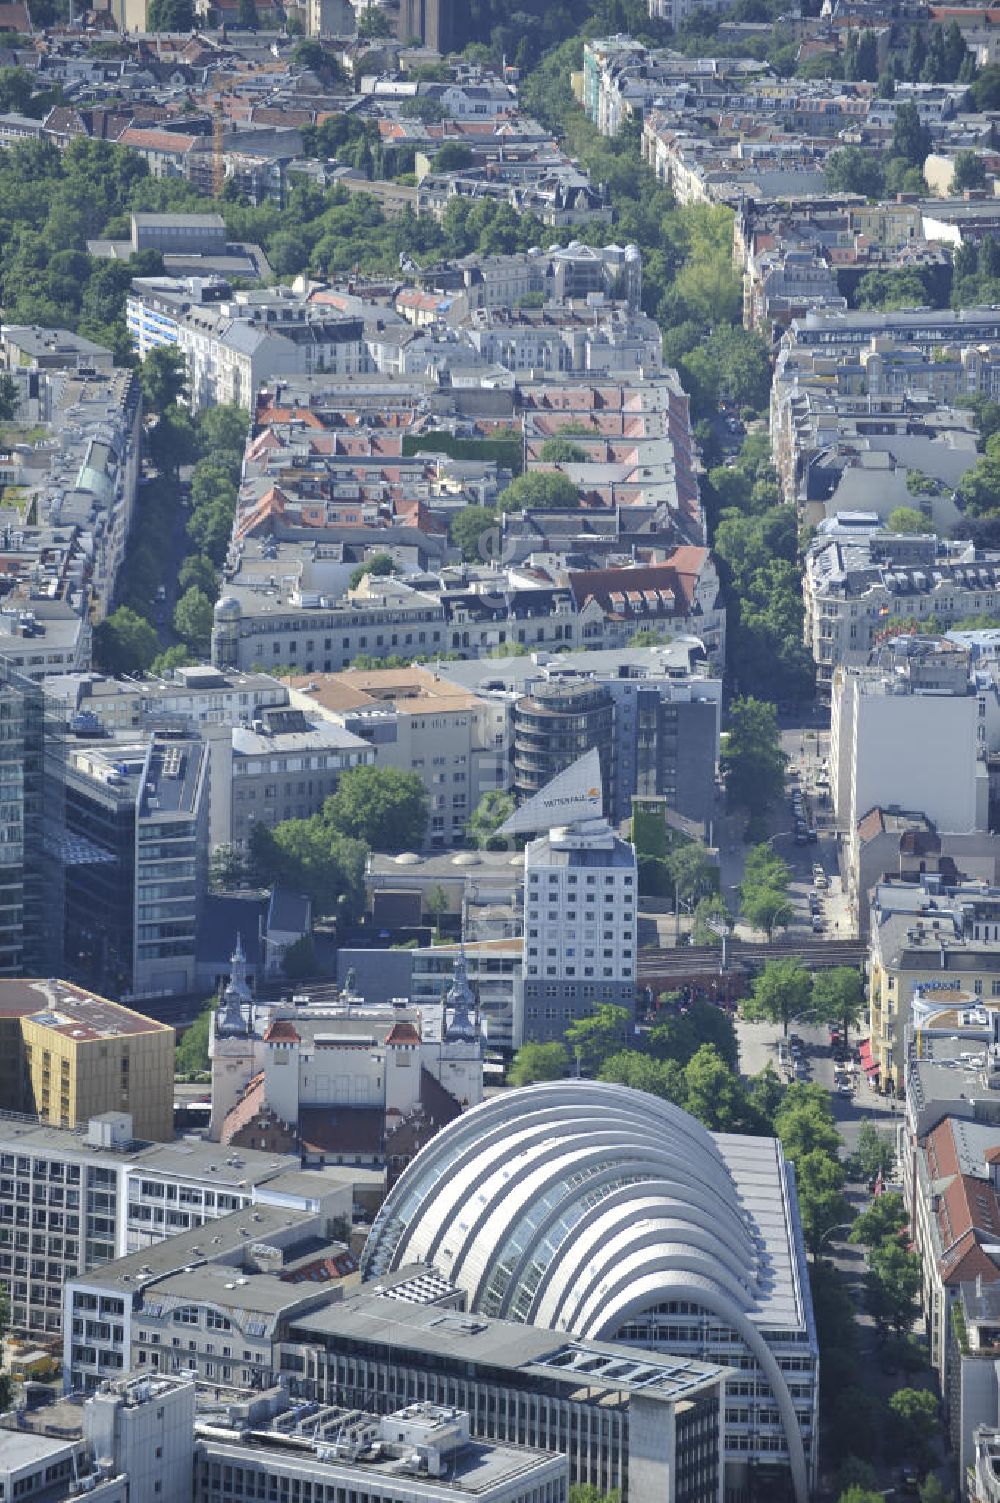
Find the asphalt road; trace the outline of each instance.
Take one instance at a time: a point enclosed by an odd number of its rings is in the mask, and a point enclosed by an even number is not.
[[[833,1114],[848,1153],[854,1153],[861,1123],[872,1120],[883,1131],[894,1132],[902,1104],[880,1095],[861,1078],[851,1098],[834,1091],[834,1063],[827,1026],[815,1027],[800,1022],[792,1025],[792,1030],[802,1038],[808,1067],[807,1079],[822,1085],[831,1092]],[[736,1027],[740,1050],[740,1070],[746,1075],[756,1074],[769,1063],[778,1069],[778,1045],[783,1033],[778,1025],[737,1020]]]

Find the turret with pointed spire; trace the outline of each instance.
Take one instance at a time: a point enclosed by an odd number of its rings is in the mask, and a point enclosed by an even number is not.
[[[231,975],[216,1012],[215,1029],[216,1037],[245,1037],[249,1031],[253,1000],[247,980],[247,963],[241,936],[238,932],[235,948],[231,960]]]
[[[445,1041],[450,1042],[468,1041],[477,1042],[480,1037],[477,1000],[468,981],[464,947],[455,962],[453,980],[445,998],[446,1016]]]

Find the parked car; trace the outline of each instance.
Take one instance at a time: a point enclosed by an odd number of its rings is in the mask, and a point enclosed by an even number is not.
[[[824,922],[821,914],[814,914],[812,917],[812,933],[817,934],[822,933],[824,929]]]
[[[836,1088],[839,1095],[846,1097],[853,1097],[854,1092],[854,1088],[853,1084],[850,1080],[845,1078],[838,1082]]]

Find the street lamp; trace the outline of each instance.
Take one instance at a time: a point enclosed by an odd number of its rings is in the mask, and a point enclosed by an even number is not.
[[[821,1249],[828,1238],[838,1231],[842,1231],[851,1227],[851,1222],[837,1224],[827,1229],[820,1238],[813,1257],[818,1261]]]

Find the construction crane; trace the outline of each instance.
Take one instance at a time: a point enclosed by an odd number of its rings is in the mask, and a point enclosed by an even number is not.
[[[221,197],[225,179],[225,167],[223,147],[224,139],[224,117],[221,97],[217,97],[214,104],[213,131],[212,188],[214,198]]]

